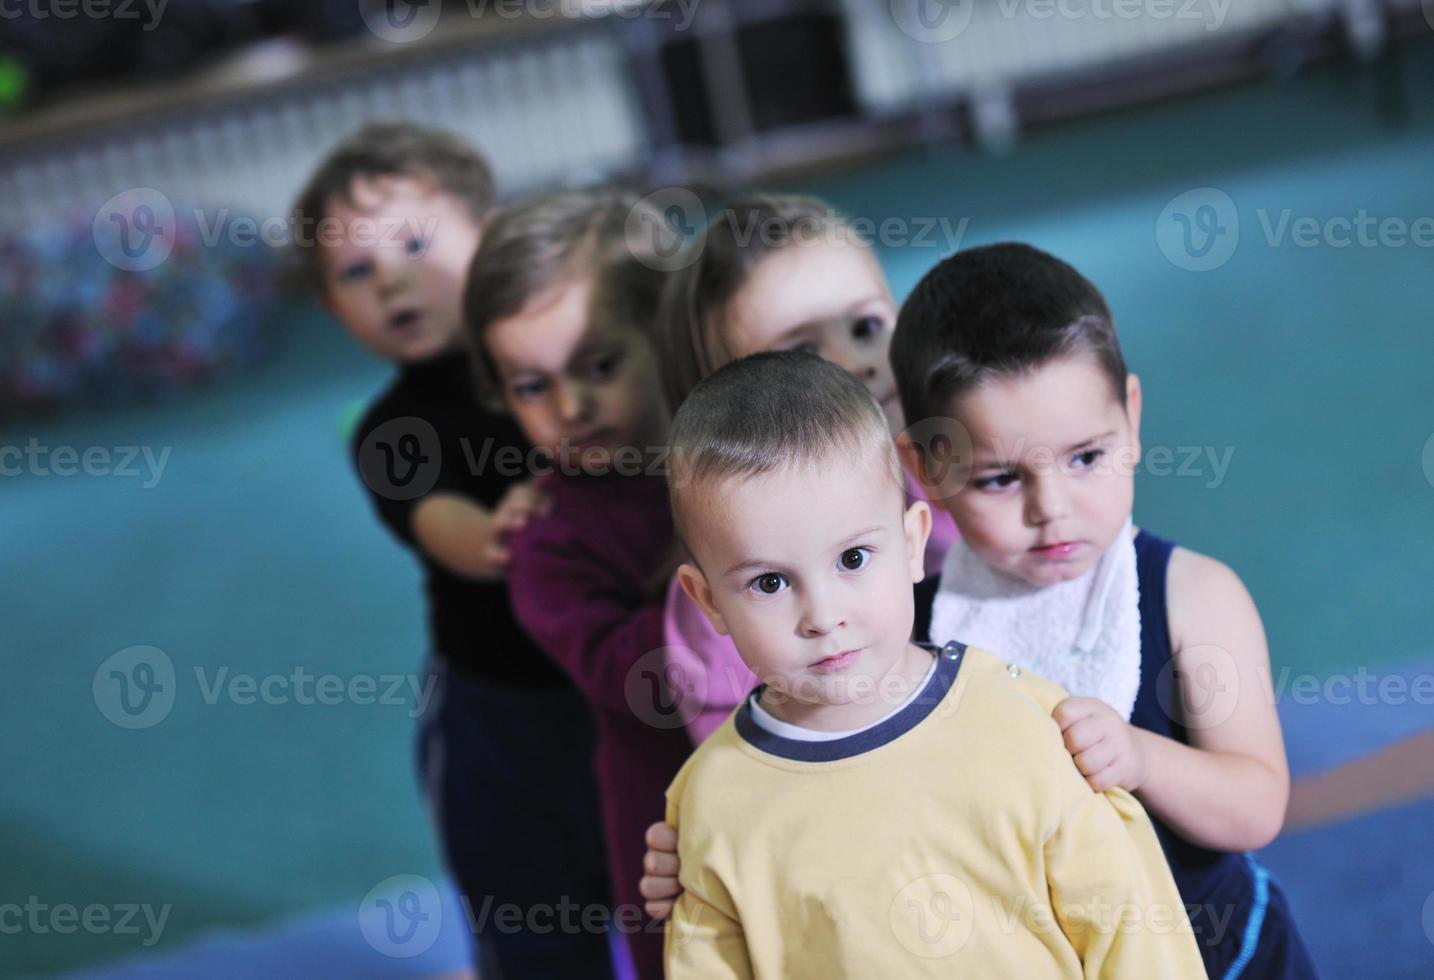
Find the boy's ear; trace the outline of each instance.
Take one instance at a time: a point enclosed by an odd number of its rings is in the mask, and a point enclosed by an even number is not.
[[[925,454],[922,448],[915,443],[907,432],[903,432],[894,437],[899,459],[904,470],[916,480],[922,491],[923,495],[932,506],[947,510],[938,495],[938,488],[932,480],[925,464]]]
[[[685,562],[677,568],[677,578],[681,587],[691,600],[699,606],[717,632],[723,635],[729,635],[729,631],[721,614],[712,602],[712,591],[701,569],[695,564]]]
[[[907,509],[904,516],[904,528],[908,549],[909,572],[913,583],[920,583],[925,577],[925,549],[932,527],[932,515],[929,507],[925,501],[915,501]]]
[[[1142,392],[1138,374],[1128,373],[1126,381],[1126,410],[1135,450],[1137,463],[1141,454],[1140,425],[1142,410]]]

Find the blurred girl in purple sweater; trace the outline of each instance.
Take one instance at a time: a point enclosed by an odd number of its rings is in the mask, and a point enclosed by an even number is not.
[[[617,913],[609,920],[606,910],[581,910],[553,918],[555,928],[614,927],[625,936],[641,980],[662,977],[663,925],[646,920],[637,886],[646,825],[663,817],[665,790],[692,748],[664,681],[662,595],[677,559],[663,471],[669,422],[651,333],[664,277],[656,234],[667,226],[635,195],[609,189],[588,189],[540,197],[502,214],[488,227],[465,288],[465,314],[482,390],[504,403],[541,455],[521,460],[489,454],[474,446],[469,465],[523,467],[540,474],[552,508],[513,539],[508,578],[513,608],[520,624],[575,681],[594,707],[599,736],[594,763],[601,792]]]

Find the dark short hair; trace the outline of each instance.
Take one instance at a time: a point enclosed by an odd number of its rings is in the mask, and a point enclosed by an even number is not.
[[[291,213],[294,224],[293,273],[301,285],[321,295],[324,285],[316,238],[317,230],[333,200],[350,200],[355,180],[379,177],[408,177],[432,181],[436,189],[462,202],[475,222],[481,222],[497,202],[492,170],[482,155],[463,139],[446,131],[400,122],[368,123],[336,145],[320,163],[297,198]]]
[[[658,317],[659,358],[663,366],[664,389],[671,408],[676,409],[699,381],[733,359],[725,340],[724,310],[763,258],[792,244],[802,244],[803,238],[849,227],[843,216],[821,200],[808,196],[753,193],[734,198],[708,222],[688,246],[693,259],[669,276]]]
[[[679,536],[686,542],[688,508],[682,506],[691,494],[709,491],[713,481],[764,474],[790,464],[816,463],[834,458],[857,460],[879,452],[896,486],[905,491],[904,477],[884,414],[866,387],[853,374],[809,352],[762,352],[728,363],[696,385],[677,411],[671,427],[668,477],[672,512]]]
[[[499,212],[486,230],[470,268],[463,299],[465,327],[474,362],[480,394],[491,404],[502,404],[501,380],[483,341],[491,324],[519,313],[532,299],[567,281],[586,277],[592,284],[589,313],[595,322],[627,324],[651,339],[664,276],[656,230],[665,227],[663,215],[634,191],[612,187],[596,187],[547,194]]]
[[[1100,292],[1068,263],[1026,244],[1005,243],[964,250],[944,259],[922,278],[900,310],[890,349],[892,367],[908,423],[950,414],[952,403],[989,379],[1023,374],[1062,357],[1083,354],[1093,357],[1121,404],[1125,403],[1127,370],[1109,309]]]

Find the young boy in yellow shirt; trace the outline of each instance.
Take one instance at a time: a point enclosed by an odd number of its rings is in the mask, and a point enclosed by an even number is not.
[[[859,380],[812,355],[774,352],[732,363],[705,380],[684,402],[673,423],[670,479],[674,519],[692,558],[678,573],[682,586],[763,682],[687,763],[668,790],[668,821],[679,829],[682,892],[668,930],[666,960],[671,979],[776,976],[789,980],[884,977],[1202,977],[1206,976],[1176,888],[1148,819],[1136,800],[1121,790],[1095,794],[1072,763],[1051,713],[1064,691],[975,647],[924,648],[910,641],[930,514],[924,501],[906,505],[903,476],[881,411]]]

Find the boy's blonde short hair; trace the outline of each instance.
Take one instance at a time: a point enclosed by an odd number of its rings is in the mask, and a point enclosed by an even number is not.
[[[838,458],[848,460],[853,468],[869,464],[875,457],[904,494],[905,479],[883,412],[865,386],[849,372],[811,353],[765,352],[730,362],[696,385],[676,413],[672,425],[668,477],[673,516],[679,536],[689,545],[694,501],[722,480],[760,475],[788,465],[824,464]]]

